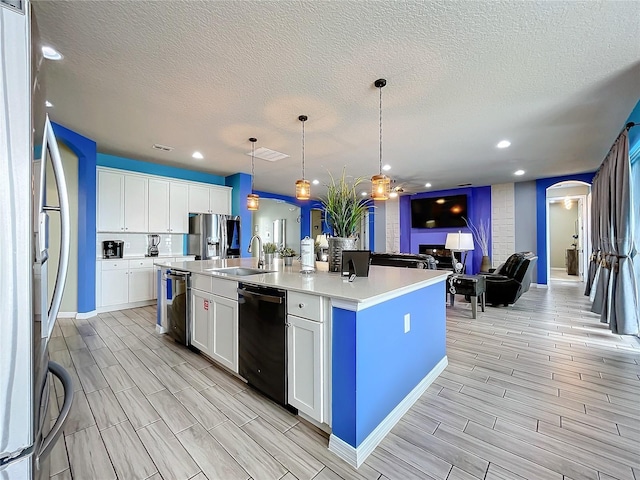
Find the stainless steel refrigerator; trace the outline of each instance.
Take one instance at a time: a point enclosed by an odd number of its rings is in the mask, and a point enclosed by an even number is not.
[[[236,258],[240,256],[240,217],[220,214],[197,214],[189,217],[188,255],[195,255],[197,260]]]
[[[0,230],[0,285],[1,298],[0,311],[0,480],[49,479],[48,455],[60,436],[73,399],[73,388],[70,376],[61,366],[49,360],[48,346],[62,299],[69,257],[69,207],[62,163],[51,124],[45,114],[45,96],[42,69],[46,61],[42,57],[35,20],[28,0],[0,0],[0,215],[2,226]],[[48,300],[47,271],[50,266],[48,251],[48,212],[60,216],[61,230],[60,255],[52,298]],[[52,427],[48,412],[50,384],[53,380],[51,373],[58,377],[64,389],[64,403],[55,423]],[[46,164],[51,160],[59,198],[45,198]]]

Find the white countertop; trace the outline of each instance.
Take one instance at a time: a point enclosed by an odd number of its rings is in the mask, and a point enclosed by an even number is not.
[[[104,261],[123,260],[130,260],[147,259],[151,258],[152,259],[158,259],[162,260],[163,259],[178,258],[193,257],[193,255],[176,254],[174,255],[160,255],[156,256],[136,255],[126,255],[121,258],[107,258],[99,257],[95,260],[99,261],[106,260]]]
[[[253,268],[257,267],[257,259],[253,258],[238,259],[176,262],[162,265],[179,270],[252,284],[280,288],[286,290],[304,292],[331,298],[334,306],[342,306],[348,309],[362,309],[445,280],[450,272],[446,271],[394,267],[370,266],[369,277],[357,277],[353,282],[349,282],[337,273],[328,273],[326,263],[317,262],[317,266],[324,271],[317,271],[313,274],[300,274],[300,263],[294,261],[293,266],[285,267],[281,259],[276,259],[272,264],[265,267],[267,272],[248,276],[238,276],[216,273],[214,269],[218,269],[238,266]]]

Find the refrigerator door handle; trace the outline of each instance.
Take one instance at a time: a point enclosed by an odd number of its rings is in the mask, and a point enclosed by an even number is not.
[[[52,207],[43,205],[43,210],[56,210],[59,208],[60,214],[61,235],[60,246],[60,255],[56,277],[56,281],[48,314],[47,333],[48,338],[51,333],[59,311],[67,275],[70,249],[70,232],[69,205],[66,182],[62,161],[56,138],[50,121],[48,115],[46,116],[42,156],[42,169],[44,170],[45,159],[47,150],[49,150],[58,193],[59,207]],[[44,182],[44,174],[40,180]],[[41,189],[45,188],[41,185]]]
[[[56,376],[61,381],[64,391],[64,402],[57,419],[47,436],[43,439],[40,450],[37,456],[38,461],[47,457],[50,453],[63,431],[64,424],[69,414],[72,405],[74,394],[73,382],[70,375],[62,366],[55,362],[49,360],[48,365],[49,372]]]

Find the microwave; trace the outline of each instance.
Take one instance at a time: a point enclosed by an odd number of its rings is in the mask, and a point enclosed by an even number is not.
[[[123,258],[124,241],[119,240],[107,240],[102,242],[103,248],[103,258],[107,259],[114,258]]]

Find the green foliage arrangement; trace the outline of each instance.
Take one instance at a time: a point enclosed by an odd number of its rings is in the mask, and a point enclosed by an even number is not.
[[[276,244],[268,242],[263,245],[263,250],[265,254],[275,254],[277,250],[277,248]]]
[[[347,238],[353,236],[356,232],[370,205],[370,200],[359,195],[356,187],[364,181],[362,177],[355,179],[352,184],[346,181],[345,169],[343,168],[342,175],[337,181],[331,175],[331,183],[327,186],[328,188],[326,197],[320,199],[324,208],[327,221],[335,236]]]
[[[279,251],[280,256],[285,257],[292,257],[296,255],[296,251],[289,247],[285,247],[287,248],[281,248]]]

